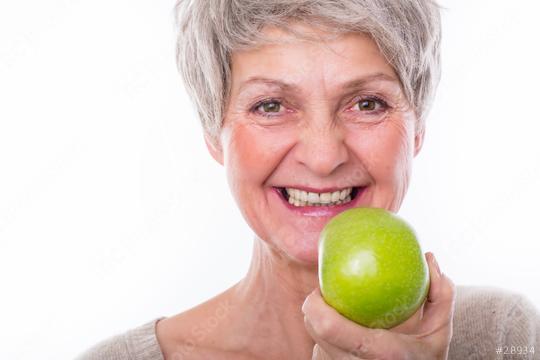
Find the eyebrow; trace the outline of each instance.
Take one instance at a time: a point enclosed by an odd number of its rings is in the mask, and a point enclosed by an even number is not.
[[[277,87],[286,92],[296,92],[301,90],[297,85],[280,80],[261,77],[256,76],[250,78],[240,84],[239,93],[241,93],[247,86],[260,84]],[[399,82],[396,77],[383,73],[375,73],[351,80],[341,85],[342,90],[347,90],[361,88],[367,84],[374,81],[382,81]]]

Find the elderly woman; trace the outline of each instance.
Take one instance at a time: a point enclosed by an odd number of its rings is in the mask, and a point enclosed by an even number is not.
[[[540,356],[540,320],[536,309],[521,296],[493,289],[454,286],[451,280],[441,272],[432,253],[426,253],[431,283],[427,300],[413,316],[398,326],[387,330],[366,328],[349,321],[325,303],[318,289],[317,254],[319,232],[332,216],[352,207],[377,207],[397,212],[407,191],[414,156],[422,149],[426,117],[439,79],[440,23],[438,6],[432,0],[181,0],[177,5],[179,25],[178,64],[201,121],[210,155],[225,168],[230,189],[245,219],[255,234],[252,261],[246,276],[229,289],[198,306],[171,317],[161,317],[98,344],[81,355],[80,359],[477,359],[510,358],[513,346],[520,359]]]

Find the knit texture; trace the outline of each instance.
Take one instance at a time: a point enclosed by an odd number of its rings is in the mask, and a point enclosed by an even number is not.
[[[157,321],[165,317],[160,317],[142,325],[102,341],[98,343],[77,357],[76,360],[164,360],[156,335],[155,330]]]
[[[449,358],[453,360],[466,359],[540,359],[540,315],[535,307],[525,298],[519,294],[511,293],[496,288],[470,287],[458,286],[457,292],[453,325],[453,337],[450,345]],[[523,355],[525,346],[528,352]]]
[[[453,335],[449,351],[449,360],[503,359],[540,360],[540,315],[537,309],[523,296],[494,288],[458,286],[457,291],[453,325]],[[156,337],[155,326],[160,317],[128,331],[100,342],[78,356],[75,360],[164,360],[161,350]]]

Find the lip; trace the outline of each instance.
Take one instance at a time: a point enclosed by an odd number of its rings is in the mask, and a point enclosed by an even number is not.
[[[354,199],[345,204],[326,206],[295,206],[284,200],[279,188],[275,187],[272,188],[273,192],[280,200],[287,209],[298,215],[313,217],[332,217],[348,209],[356,207],[363,197],[366,187],[358,187],[358,192]],[[295,188],[308,191],[306,187],[295,187]],[[333,188],[335,192],[339,188]],[[321,192],[332,192],[330,190]],[[320,190],[315,191],[319,192]]]

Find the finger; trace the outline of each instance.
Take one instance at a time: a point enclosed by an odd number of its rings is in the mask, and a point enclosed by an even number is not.
[[[417,334],[421,326],[423,320],[424,314],[423,315],[425,303],[422,304],[413,315],[408,318],[407,320],[400,324],[387,330],[404,334]]]
[[[428,296],[424,306],[424,313],[423,326],[425,330],[432,331],[445,326],[452,321],[456,293],[454,284],[451,279],[442,273],[433,253],[429,252],[426,254],[430,275],[430,286]]]
[[[312,360],[329,360],[330,358],[326,352],[317,344],[316,344],[313,349]]]
[[[306,328],[317,343],[326,342],[338,348],[347,353],[353,353],[360,357],[368,359],[377,358],[393,358],[388,354],[396,354],[404,340],[402,334],[394,333],[380,329],[372,329],[361,326],[344,317],[326,303],[322,297],[319,289],[315,289],[306,299],[302,308],[307,324]]]
[[[305,321],[305,325],[308,332],[312,338],[316,339],[317,343],[314,347],[312,360],[328,360],[332,359],[347,360],[359,360],[360,358],[355,356],[355,354],[351,352],[347,352],[323,340],[316,337],[318,336],[315,332],[309,321]]]
[[[312,360],[330,360],[335,359],[344,360],[347,358],[341,354],[337,354],[333,351],[332,350],[328,351],[329,345],[316,344],[313,348],[313,355]]]

